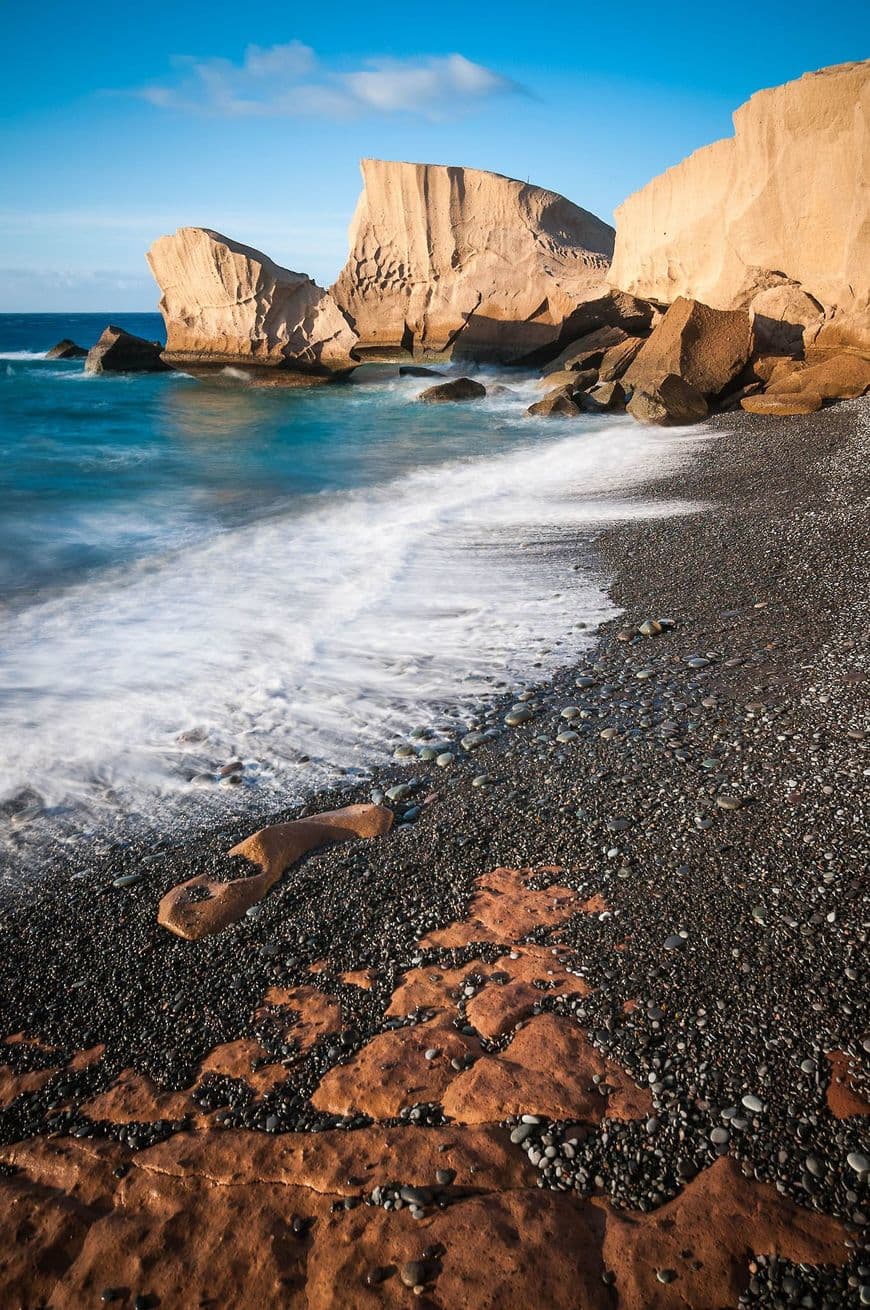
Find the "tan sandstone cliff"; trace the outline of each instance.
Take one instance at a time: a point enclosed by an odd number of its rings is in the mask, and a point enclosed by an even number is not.
[[[146,256],[162,292],[160,307],[167,329],[166,361],[182,367],[238,365],[267,367],[305,375],[326,375],[353,367],[356,335],[329,293],[305,275],[285,269],[258,251],[204,228],[186,227],[156,240]]]
[[[350,229],[350,257],[331,292],[353,323],[365,351],[405,349],[416,354],[444,353],[516,361],[571,335],[569,325],[582,305],[602,296],[613,243],[613,230],[604,222],[555,193],[495,174],[473,169],[365,159],[361,164],[364,186]]]
[[[616,211],[617,237],[609,283],[625,292],[670,303],[682,295],[721,309],[749,307],[758,315],[757,331],[782,345],[791,325],[799,334],[806,325],[805,343],[870,347],[870,61],[833,66],[755,95],[734,114],[735,135],[699,150],[633,195]]]

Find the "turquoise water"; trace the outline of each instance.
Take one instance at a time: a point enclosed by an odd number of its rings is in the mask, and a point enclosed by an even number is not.
[[[0,316],[0,827],[58,833],[163,831],[189,813],[286,802],[344,770],[364,770],[418,724],[456,725],[474,698],[571,660],[614,608],[592,567],[574,568],[549,547],[571,533],[579,561],[598,526],[624,516],[680,509],[637,503],[631,489],[684,458],[687,442],[645,430],[625,419],[539,420],[524,411],[538,394],[532,377],[480,373],[481,381],[506,383],[510,390],[464,406],[424,406],[416,400],[426,381],[398,377],[395,369],[360,368],[350,384],[302,391],[254,389],[229,372],[214,386],[177,374],[88,377],[81,361],[51,363],[41,355],[62,336],[90,346],[111,316]],[[233,756],[245,761],[244,785],[230,788],[207,780]],[[114,321],[142,336],[162,336],[159,316],[120,316]]]

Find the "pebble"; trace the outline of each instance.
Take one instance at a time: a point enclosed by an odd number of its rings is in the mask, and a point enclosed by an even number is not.
[[[450,752],[443,752],[435,757],[434,762],[438,768],[444,769],[449,768],[454,762],[455,758],[454,754]]]
[[[665,949],[671,951],[679,951],[685,949],[687,944],[685,938],[678,934],[674,934],[665,939],[664,944]]]
[[[763,1109],[763,1102],[756,1096],[752,1094],[747,1094],[742,1097],[741,1104],[747,1109],[754,1113],[760,1113]]]
[[[386,791],[386,799],[395,802],[407,799],[412,793],[411,787],[407,784],[397,784]]]
[[[728,811],[736,811],[742,807],[743,801],[740,797],[722,794],[716,797],[716,803],[719,808]]]
[[[425,1284],[427,1271],[425,1264],[421,1261],[408,1261],[399,1265],[399,1276],[401,1281],[406,1287],[411,1288]]]
[[[136,884],[142,880],[144,876],[141,872],[137,872],[119,876],[112,881],[112,887],[119,889],[127,888]]]
[[[710,1141],[715,1145],[719,1146],[728,1144],[730,1140],[730,1134],[728,1130],[721,1127],[717,1127],[712,1130],[709,1135]]]
[[[870,1157],[859,1151],[852,1151],[847,1156],[847,1163],[852,1170],[859,1174],[865,1174],[870,1172]]]

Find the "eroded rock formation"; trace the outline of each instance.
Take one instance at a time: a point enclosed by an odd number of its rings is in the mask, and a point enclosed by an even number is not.
[[[553,192],[492,173],[473,169],[366,159],[362,163],[364,186],[350,229],[350,256],[331,293],[356,327],[362,349],[444,354],[511,361],[527,358],[602,322],[630,315],[642,321],[648,311],[628,297],[608,298],[603,284],[613,247],[613,230],[606,223]],[[582,306],[593,301],[602,301],[589,323]]]
[[[146,255],[162,293],[160,306],[167,328],[166,360],[181,367],[256,366],[282,370],[302,377],[324,377],[353,368],[356,335],[331,295],[305,275],[282,268],[262,253],[206,228],[185,227],[156,241]]]
[[[734,136],[702,148],[643,187],[616,211],[617,233],[610,283],[633,295],[671,303],[680,295],[696,298],[717,309],[750,308],[756,316],[759,336],[802,333],[805,343],[870,347],[870,220],[865,187],[870,163],[870,60],[830,67],[756,94],[734,114]]]

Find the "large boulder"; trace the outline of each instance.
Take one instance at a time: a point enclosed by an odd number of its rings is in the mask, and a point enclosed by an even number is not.
[[[78,345],[70,339],[64,338],[46,352],[45,358],[49,360],[61,360],[85,358],[88,354],[88,350]]]
[[[789,361],[782,364],[772,372],[765,394],[783,394],[806,393],[819,396],[824,400],[830,400],[859,397],[870,391],[870,359],[850,352],[831,353],[811,352],[804,361]]]
[[[470,378],[463,377],[432,386],[420,393],[418,399],[427,403],[438,403],[461,402],[480,399],[486,396],[486,388],[481,384]]]
[[[620,326],[604,325],[570,343],[543,370],[545,374],[553,374],[568,370],[584,370],[590,368],[599,369],[607,350],[622,345],[629,339],[628,333]]]
[[[607,320],[583,315],[586,303],[601,301],[600,313],[638,312],[632,297],[611,297],[603,286],[613,247],[613,230],[608,224],[551,191],[488,172],[473,169],[366,159],[361,163],[364,187],[350,228],[350,257],[331,292],[355,327],[362,348],[372,354],[404,351],[420,356],[439,354],[513,362],[556,353],[561,343]]]
[[[714,309],[699,302],[680,297],[674,302],[635,357],[623,378],[626,386],[636,387],[647,380],[675,373],[704,396],[716,396],[744,369],[752,351],[752,331],[750,317],[746,310],[723,311]]]
[[[761,291],[781,285],[800,288],[824,309],[810,328],[804,321],[805,303],[794,319],[795,328],[805,327],[804,340],[831,346],[870,347],[870,224],[867,217],[866,179],[870,170],[870,60],[830,67],[772,89],[760,91],[734,113],[734,135],[703,148],[650,182],[616,209],[617,235],[610,284],[639,297],[670,302],[680,295],[695,298],[721,310],[749,306]]]
[[[91,374],[100,374],[108,372],[155,372],[168,371],[170,366],[161,358],[161,343],[143,339],[127,332],[120,327],[109,325],[104,331],[98,341],[88,352],[84,371]]]
[[[251,366],[319,376],[345,372],[355,365],[356,334],[328,291],[320,287],[307,276],[279,266],[262,253],[206,228],[186,227],[155,241],[146,258],[161,289],[160,308],[168,331],[164,359],[183,368]]]
[[[816,393],[802,392],[791,394],[785,393],[781,395],[768,393],[747,395],[741,399],[740,404],[743,410],[754,414],[774,416],[790,416],[814,413],[822,407],[822,397]]]
[[[581,410],[578,401],[578,394],[571,385],[555,387],[550,391],[539,401],[528,407],[527,412],[530,416],[551,417],[574,417],[580,414]]]
[[[627,405],[627,412],[638,421],[662,425],[684,425],[701,421],[708,416],[708,407],[703,395],[680,376],[672,373],[658,378],[648,380],[635,389]]]

